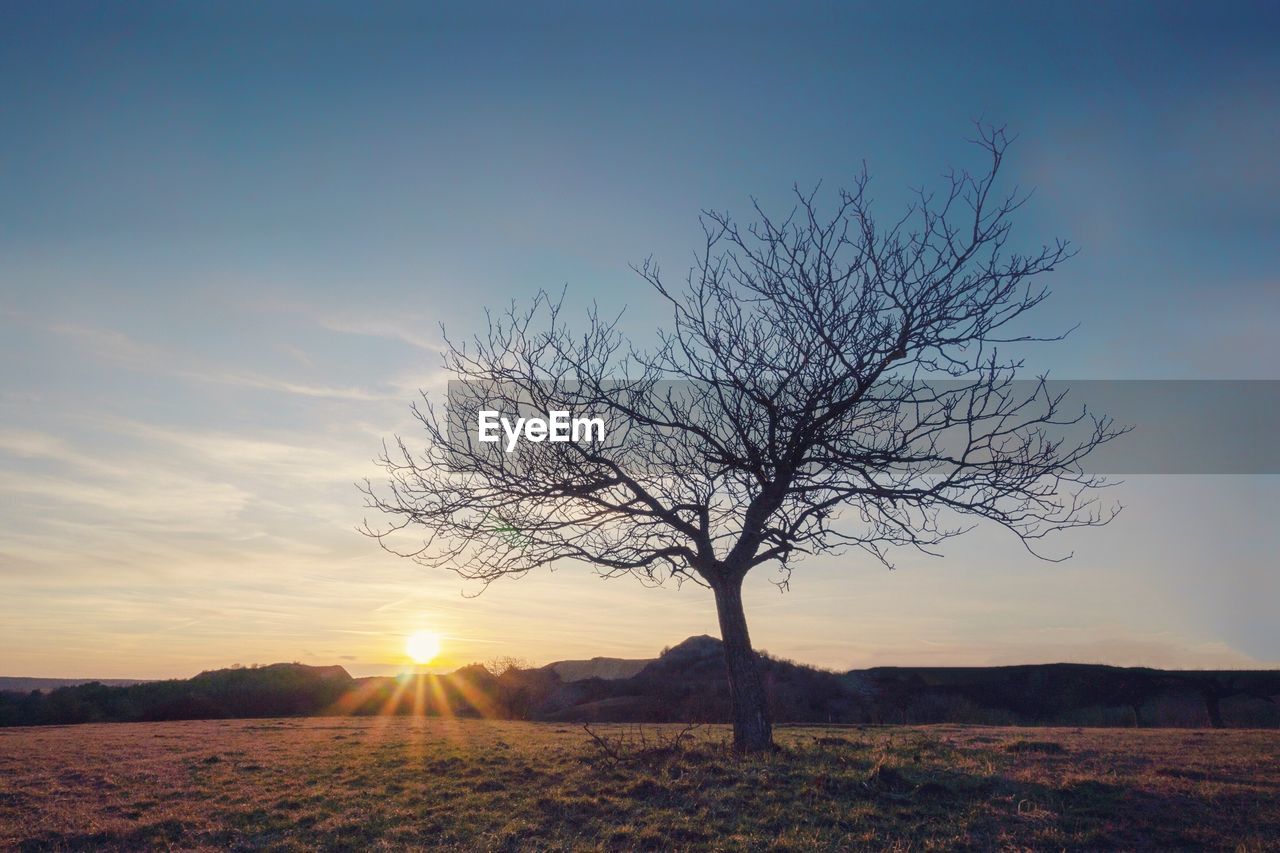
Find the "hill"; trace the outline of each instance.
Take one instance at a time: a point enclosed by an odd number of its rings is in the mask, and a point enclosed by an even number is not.
[[[24,692],[36,691],[47,692],[59,688],[91,683],[98,683],[115,687],[128,686],[148,681],[143,679],[105,679],[83,678],[6,677],[0,675],[0,692]]]
[[[688,639],[649,661],[604,658],[560,662],[536,669],[508,668],[497,674],[477,663],[448,674],[353,679],[343,668],[285,664],[204,672],[194,678],[113,686],[94,682],[45,691],[0,692],[0,725],[326,715],[414,715],[567,722],[722,722],[729,719],[730,697],[724,675],[720,640],[704,635]],[[760,665],[774,720],[780,723],[845,724],[969,723],[1003,725],[1280,727],[1280,671],[1176,671],[1077,664],[939,668],[883,667],[838,673],[763,654]]]
[[[960,723],[1030,725],[1280,727],[1280,671],[1177,671],[1081,664],[1057,664],[987,667],[882,667],[837,673],[762,654],[762,669],[774,719],[780,722],[905,724]],[[720,640],[706,635],[691,638],[669,649],[628,679],[588,679],[546,696],[544,704],[535,703],[531,718],[568,722],[719,721],[729,720],[729,694],[722,667]]]
[[[319,713],[332,706],[353,685],[350,675],[340,666],[315,667],[292,663],[281,663],[267,666],[206,671],[192,678],[137,683],[124,686],[112,686],[98,682],[59,687],[49,692],[0,692],[0,725],[25,725],[294,716]]]
[[[608,680],[624,679],[635,675],[654,660],[652,659],[629,659],[606,657],[594,657],[588,660],[567,660],[555,662],[544,667],[553,671],[565,683],[596,678]]]

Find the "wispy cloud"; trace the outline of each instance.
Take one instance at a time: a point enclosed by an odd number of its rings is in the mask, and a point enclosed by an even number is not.
[[[330,437],[315,434],[293,435],[291,439],[165,426],[120,418],[100,420],[101,427],[151,445],[168,444],[166,452],[183,451],[190,462],[203,462],[206,466],[252,473],[277,480],[283,476],[296,483],[349,482],[370,474],[370,465],[360,443],[349,440],[344,436]]]
[[[117,463],[112,463],[100,457],[79,451],[64,439],[46,432],[10,428],[0,430],[0,453],[26,459],[54,460],[61,464],[74,466],[89,474],[101,476],[120,477],[129,474],[128,469]]]
[[[326,330],[347,334],[379,338],[401,342],[422,350],[439,353],[443,351],[442,343],[430,339],[420,333],[415,327],[426,324],[426,321],[416,322],[411,327],[407,322],[397,322],[373,318],[357,319],[328,316],[317,319],[319,325]]]
[[[340,387],[283,379],[252,372],[194,364],[182,354],[135,339],[119,331],[65,323],[46,326],[47,331],[79,342],[98,357],[112,360],[134,369],[162,374],[184,380],[228,385],[300,396],[355,401],[377,401],[395,399],[404,396],[397,390],[373,390],[357,387]]]

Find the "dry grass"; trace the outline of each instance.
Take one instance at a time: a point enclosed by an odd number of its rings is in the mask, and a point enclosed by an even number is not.
[[[736,761],[727,753],[724,728],[702,729],[673,749],[651,726],[644,746],[632,734],[621,743],[621,762],[605,757],[583,730],[561,725],[403,718],[305,719],[98,725],[0,730],[0,847],[26,849],[175,847],[260,849],[481,848],[732,849],[1177,848],[1280,849],[1280,731],[1018,729],[953,726],[866,728],[795,727],[779,730],[780,752],[765,759]],[[621,727],[603,727],[616,745]]]

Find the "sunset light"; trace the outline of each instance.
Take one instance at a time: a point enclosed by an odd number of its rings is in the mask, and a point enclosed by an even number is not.
[[[408,656],[418,665],[428,664],[440,654],[441,648],[441,637],[437,632],[423,630],[412,633],[406,640],[405,649]]]
[[[0,853],[12,849],[663,849],[1275,850],[1280,847],[1280,240],[1280,0],[641,3],[533,2],[14,2],[0,3],[0,690]]]

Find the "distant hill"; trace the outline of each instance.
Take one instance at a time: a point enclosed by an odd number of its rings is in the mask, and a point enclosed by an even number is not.
[[[1280,726],[1280,671],[1176,671],[1077,664],[1060,664],[990,667],[882,667],[838,673],[764,655],[760,664],[774,719],[779,722],[880,724],[953,722],[1018,725],[1059,724],[1101,726]],[[692,637],[671,648],[628,679],[579,681],[547,695],[544,703],[533,707],[531,718],[567,722],[724,721],[729,718],[730,699],[724,674],[720,639],[704,635]]]
[[[8,677],[0,676],[0,691],[28,692],[35,690],[46,692],[62,687],[73,686],[90,683],[97,683],[117,687],[145,683],[144,679],[115,679],[69,678],[17,677]]]
[[[725,721],[729,719],[730,697],[724,671],[721,640],[701,634],[669,648],[630,678],[610,681],[594,680],[573,684],[583,695],[579,702],[542,707],[533,717],[565,722],[610,722]],[[765,656],[760,661],[775,720],[797,722],[859,721],[859,711],[855,694],[847,688],[841,675]]]
[[[567,660],[555,662],[544,667],[555,672],[563,682],[569,683],[594,678],[609,680],[630,678],[652,663],[654,659],[629,659],[606,657],[594,657],[589,660]]]
[[[309,715],[325,711],[350,689],[353,680],[341,666],[314,667],[293,663],[282,663],[265,666],[206,671],[188,679],[141,682],[123,686],[94,682],[56,688],[47,693],[0,692],[0,725],[69,724],[73,723],[269,717]]]
[[[585,661],[564,661],[533,669],[507,668],[498,675],[478,663],[445,675],[428,674],[354,679],[341,666],[315,667],[295,663],[204,672],[192,678],[114,686],[98,682],[61,686],[40,694],[24,688],[0,692],[0,725],[286,716],[418,714],[566,722],[726,722],[731,706],[719,639],[704,635],[691,637],[651,660],[596,658]],[[967,723],[1006,725],[1280,727],[1280,671],[1180,671],[1073,664],[984,667],[887,667],[835,672],[761,654],[762,677],[774,720],[780,723],[860,724]]]

